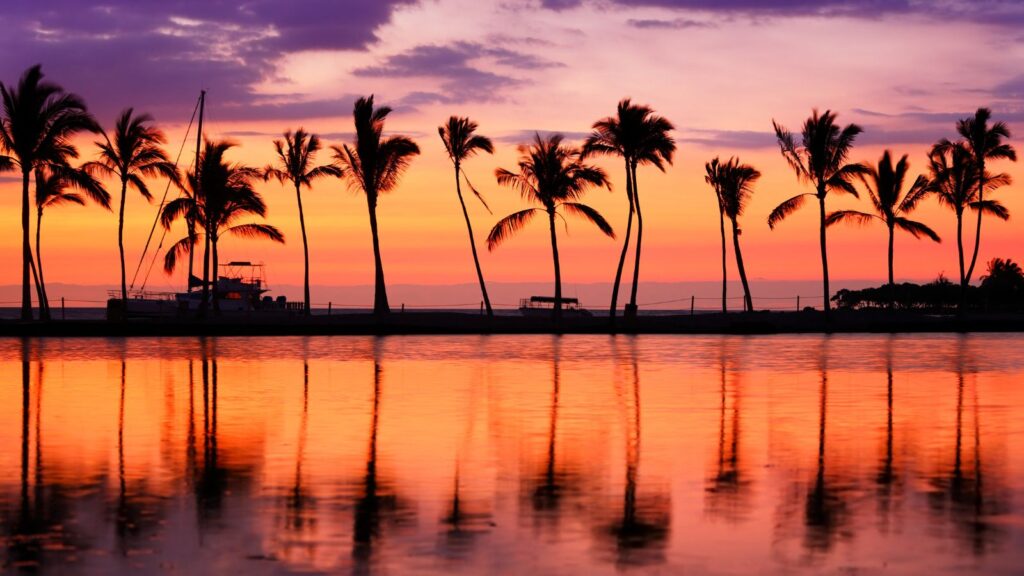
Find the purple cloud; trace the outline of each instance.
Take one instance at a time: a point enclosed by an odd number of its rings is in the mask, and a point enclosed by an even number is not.
[[[713,23],[687,19],[683,18],[676,18],[671,20],[655,19],[631,19],[627,21],[627,25],[640,29],[700,29],[717,28],[717,25]]]
[[[446,104],[470,101],[498,101],[503,99],[502,90],[524,83],[519,78],[491,70],[485,70],[482,65],[489,63],[495,66],[522,71],[530,71],[561,66],[557,63],[505,48],[466,42],[457,42],[449,45],[421,45],[402,53],[390,56],[377,65],[357,69],[354,75],[363,77],[406,78],[429,78],[440,80],[440,92],[422,91],[411,92],[402,100],[402,104],[413,107],[428,104],[442,103]]]
[[[166,119],[186,117],[201,87],[210,90],[210,100],[236,109],[242,117],[290,117],[299,113],[282,104],[261,103],[250,87],[275,74],[274,62],[283,54],[310,49],[361,49],[376,40],[375,30],[389,21],[394,8],[416,0],[296,0],[288,2],[257,0],[241,3],[206,0],[109,0],[91,7],[78,0],[11,0],[4,5],[4,33],[0,38],[0,78],[11,83],[31,64],[42,63],[45,74],[68,89],[82,94],[102,121],[109,121],[122,107],[134,105]],[[250,115],[243,111],[248,104],[257,104]]]

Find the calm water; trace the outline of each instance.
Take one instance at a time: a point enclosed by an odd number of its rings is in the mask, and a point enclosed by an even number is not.
[[[5,572],[224,574],[354,573],[697,574],[780,573],[1011,574],[1024,567],[1024,341],[1021,335],[866,335],[753,337],[367,337],[0,340],[0,561]]]

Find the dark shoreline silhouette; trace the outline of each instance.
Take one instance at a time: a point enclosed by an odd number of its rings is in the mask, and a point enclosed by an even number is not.
[[[670,313],[638,317],[610,328],[607,317],[585,317],[563,318],[557,323],[542,317],[504,316],[487,317],[482,315],[457,311],[405,312],[382,317],[364,313],[350,313],[307,317],[287,314],[270,317],[225,316],[208,320],[190,319],[151,319],[123,322],[77,319],[42,323],[0,319],[0,337],[45,336],[59,337],[180,336],[384,335],[528,334],[732,334],[853,333],[1024,332],[1024,313],[987,313],[934,315],[908,311],[835,309],[827,319],[820,311],[711,314]]]

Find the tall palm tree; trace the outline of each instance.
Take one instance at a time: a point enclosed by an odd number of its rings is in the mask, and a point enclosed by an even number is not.
[[[143,178],[163,176],[177,184],[179,180],[177,169],[160,146],[167,142],[163,132],[153,125],[153,118],[148,114],[135,114],[133,108],[126,108],[117,118],[112,136],[104,133],[104,140],[95,144],[100,148],[99,159],[86,164],[85,168],[95,173],[115,178],[120,181],[121,191],[118,218],[118,243],[120,262],[122,300],[127,301],[127,290],[125,256],[123,237],[125,204],[129,187],[134,188],[149,202],[153,198]]]
[[[218,242],[226,235],[244,238],[262,238],[284,244],[284,236],[275,226],[259,223],[238,223],[240,219],[253,216],[266,218],[267,208],[261,196],[253,187],[253,181],[262,176],[261,171],[255,168],[227,161],[224,154],[236,144],[229,141],[212,142],[207,139],[200,160],[199,182],[193,169],[187,175],[187,185],[189,192],[165,205],[161,213],[161,222],[168,230],[177,218],[194,221],[201,228],[196,232],[204,237],[203,307],[208,301],[208,288],[212,284],[214,310],[218,309],[216,278],[211,283],[211,267],[215,277],[219,264]],[[164,261],[164,269],[168,274],[174,271],[179,257],[190,255],[195,238],[188,234],[168,248]]]
[[[822,115],[815,109],[803,126],[799,145],[793,134],[773,120],[773,126],[782,154],[796,174],[798,181],[811,184],[816,192],[799,194],[783,202],[772,211],[768,219],[769,227],[773,229],[780,222],[802,206],[808,196],[817,198],[819,205],[820,227],[819,235],[823,280],[824,312],[827,320],[830,312],[830,296],[826,236],[827,221],[825,202],[829,192],[846,193],[859,197],[852,179],[866,172],[866,168],[860,164],[846,162],[856,137],[863,131],[860,126],[853,124],[842,127],[836,124],[836,114],[827,109]]]
[[[718,197],[722,223],[723,277],[723,312],[726,308],[725,275],[725,237],[724,218],[728,217],[731,223],[732,237],[737,266],[744,292],[744,307],[746,311],[753,311],[752,297],[747,278],[739,240],[742,231],[738,223],[738,218],[742,215],[753,192],[753,186],[761,176],[760,172],[750,165],[740,163],[738,159],[734,157],[723,163],[717,158],[706,164],[707,180],[715,190]]]
[[[720,216],[720,229],[722,264],[722,312],[726,314],[727,310],[728,287],[727,289],[727,252],[725,222],[725,208],[722,195],[721,187],[719,183],[721,178],[720,171],[721,166],[720,159],[717,157],[704,165],[706,173],[705,181],[712,186],[713,191],[715,192]]]
[[[601,214],[591,207],[578,201],[590,188],[610,185],[605,172],[599,168],[583,163],[580,150],[563,144],[564,137],[558,133],[545,138],[536,133],[532,145],[519,147],[520,157],[517,173],[501,168],[496,170],[497,184],[517,190],[523,199],[539,206],[516,212],[500,220],[491,230],[487,239],[488,249],[492,250],[521,229],[538,213],[545,212],[548,216],[554,266],[555,288],[553,318],[557,322],[561,316],[561,275],[555,223],[555,216],[565,218],[558,210],[581,217],[593,223],[607,236],[614,238],[614,233],[610,225]]]
[[[461,190],[461,179],[465,177],[469,188],[490,213],[490,210],[483,198],[476,189],[469,181],[462,169],[462,162],[480,152],[493,154],[494,148],[492,141],[486,137],[475,133],[478,127],[477,123],[467,118],[451,116],[446,124],[439,127],[438,131],[448,154],[454,165],[457,194],[468,230],[471,250],[487,314],[490,318],[494,315],[488,295],[477,252],[474,235],[466,206]]]
[[[990,199],[979,203],[977,194],[978,168],[972,153],[964,143],[950,143],[946,141],[941,141],[931,148],[929,155],[930,187],[940,203],[954,211],[957,223],[957,242],[960,286],[963,295],[968,284],[963,239],[963,215],[969,209],[984,212],[1006,221],[1009,217],[1009,212],[1000,202]],[[988,174],[985,178],[985,191],[991,192],[1000,187],[1010,184],[1011,180],[1008,174]],[[961,307],[965,304],[961,298]]]
[[[301,196],[301,190],[303,186],[311,190],[313,180],[327,176],[341,177],[342,170],[333,164],[313,166],[316,154],[321,148],[320,138],[315,134],[310,134],[300,128],[293,133],[290,129],[284,133],[284,140],[274,140],[274,145],[278,160],[278,166],[267,166],[263,172],[264,180],[274,178],[283,183],[287,181],[292,183],[295,189],[299,213],[300,227],[302,235],[304,256],[304,314],[310,315],[309,252]]]
[[[376,210],[379,196],[396,188],[402,174],[411,163],[412,157],[421,153],[418,147],[409,137],[398,135],[383,137],[385,119],[393,110],[386,106],[375,108],[373,95],[359,98],[354,105],[353,115],[356,132],[354,145],[333,146],[334,156],[351,188],[361,190],[366,197],[370,221],[375,265],[375,285],[374,314],[381,315],[390,313],[380,251]]]
[[[46,208],[69,204],[85,205],[86,197],[110,211],[110,196],[102,186],[85,171],[68,167],[50,167],[40,166],[35,171],[35,185],[36,227],[35,252],[41,319],[49,318],[49,306],[45,285],[41,247],[41,235],[43,213]]]
[[[987,161],[1005,159],[1015,162],[1017,158],[1015,150],[1012,145],[1006,142],[1011,136],[1008,126],[1004,122],[996,121],[990,127],[991,110],[983,107],[978,109],[973,117],[961,119],[957,124],[957,131],[971,154],[977,167],[977,201],[984,206],[987,176],[986,167]],[[962,285],[963,294],[966,295],[966,285],[970,283],[977,261],[980,245],[983,210],[978,210],[978,215],[974,250],[965,278],[966,284]],[[948,146],[950,142],[943,143]]]
[[[888,230],[888,281],[891,297],[891,306],[895,306],[894,257],[894,236],[897,228],[907,232],[917,238],[926,237],[936,242],[941,242],[940,237],[928,226],[920,222],[911,220],[908,216],[931,190],[930,182],[923,176],[919,176],[904,190],[909,168],[908,156],[904,154],[894,166],[890,150],[885,150],[877,166],[867,166],[865,174],[860,176],[868,194],[875,213],[868,213],[852,210],[840,210],[829,214],[825,223],[830,226],[840,222],[850,222],[858,224],[867,224],[877,219],[885,224]]]
[[[22,296],[21,319],[32,320],[31,295],[29,284],[29,272],[33,261],[30,243],[30,200],[29,195],[30,179],[35,169],[42,166],[63,166],[69,158],[77,158],[77,148],[70,142],[74,136],[82,132],[99,132],[100,128],[88,111],[84,102],[78,95],[67,92],[59,85],[44,81],[40,65],[35,65],[24,72],[15,87],[0,83],[0,94],[3,100],[3,116],[0,120],[0,142],[7,155],[0,159],[0,169],[18,167],[22,175]]]
[[[592,132],[585,141],[583,148],[583,158],[592,155],[613,155],[623,158],[626,171],[626,192],[629,204],[626,232],[613,286],[610,316],[613,322],[616,314],[618,291],[631,236],[633,215],[637,217],[637,241],[635,253],[635,262],[630,301],[625,310],[626,317],[635,316],[637,309],[636,301],[638,286],[643,224],[639,201],[636,174],[637,166],[650,163],[663,171],[666,163],[671,165],[676,146],[670,132],[675,128],[669,120],[655,114],[651,107],[632,103],[627,97],[618,103],[616,116],[609,116],[594,123]]]

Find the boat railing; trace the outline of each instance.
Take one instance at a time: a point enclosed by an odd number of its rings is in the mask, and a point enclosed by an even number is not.
[[[172,292],[153,291],[133,290],[128,291],[128,300],[172,301],[176,301],[176,293]],[[115,300],[120,300],[122,295],[121,290],[108,290],[108,299]]]
[[[553,309],[556,302],[555,297],[537,296],[520,299],[520,309]],[[579,302],[577,298],[560,298],[562,308],[568,310],[575,309],[579,309]]]

